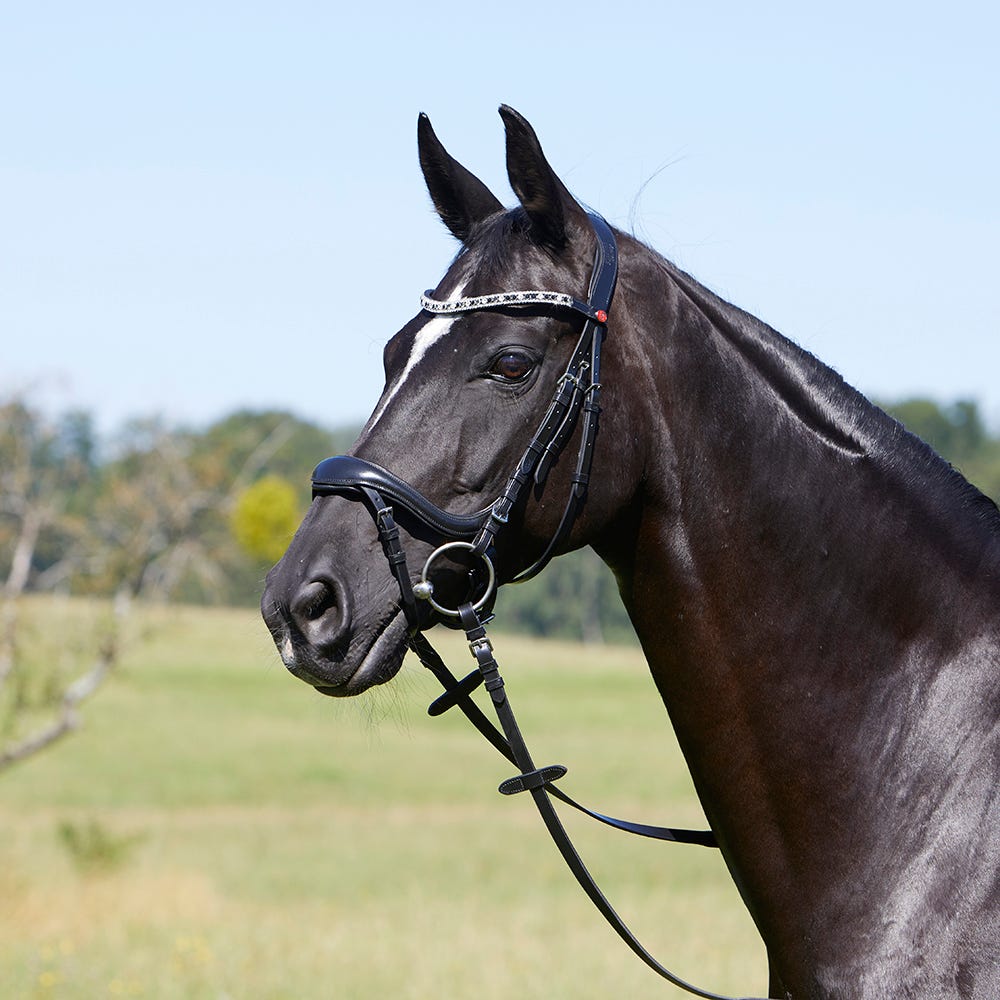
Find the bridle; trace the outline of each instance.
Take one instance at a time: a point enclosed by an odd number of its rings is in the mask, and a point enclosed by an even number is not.
[[[513,291],[441,301],[426,293],[420,298],[422,309],[435,314],[459,314],[477,311],[541,306],[569,310],[584,317],[583,328],[542,420],[501,493],[491,505],[473,514],[453,514],[440,508],[395,474],[367,460],[341,454],[318,464],[312,476],[313,497],[335,495],[362,502],[373,517],[383,551],[399,587],[402,610],[409,626],[408,645],[445,688],[427,711],[434,717],[455,706],[520,773],[500,784],[499,791],[507,796],[528,790],[556,846],[584,891],[622,939],[651,969],[676,986],[707,1000],[733,1000],[687,983],[658,962],[633,935],[598,888],[575,849],[551,801],[551,796],[613,828],[655,839],[717,847],[713,833],[653,826],[618,819],[587,809],[553,784],[568,770],[562,765],[536,767],[516,722],[485,627],[492,618],[488,608],[496,589],[495,542],[532,481],[541,489],[551,466],[579,422],[583,425],[569,494],[559,525],[539,558],[509,582],[522,582],[538,574],[558,551],[585,501],[598,426],[601,353],[619,269],[617,244],[611,228],[597,213],[588,213],[597,241],[587,300],[562,293],[542,290]],[[464,630],[477,667],[461,681],[454,676],[424,634],[431,620],[420,615],[417,601],[426,601],[444,624]],[[460,552],[472,560],[467,601],[452,608],[437,602],[431,577],[433,563]],[[401,508],[444,541],[428,556],[416,585],[412,583],[393,508]],[[482,683],[489,693],[503,731],[494,726],[469,695]]]
[[[570,492],[559,526],[539,559],[509,582],[522,582],[537,575],[551,559],[569,531],[585,499],[598,424],[601,350],[618,271],[617,243],[610,227],[599,215],[589,215],[598,241],[587,301],[557,292],[537,290],[508,292],[442,301],[426,293],[420,298],[422,309],[437,315],[538,306],[569,310],[585,317],[584,325],[545,415],[498,498],[490,506],[470,515],[457,515],[442,510],[408,484],[380,466],[352,456],[336,456],[320,463],[313,474],[313,495],[365,495],[377,523],[386,498],[400,506],[453,546],[459,545],[491,567],[495,537],[504,528],[530,481],[542,487],[552,464],[583,413],[580,444]],[[436,611],[445,618],[457,619],[457,608],[445,609],[433,602],[433,591],[425,572],[415,597],[430,600]],[[394,571],[402,590],[403,608],[412,629],[417,627],[410,589]],[[436,561],[438,550],[430,559]]]

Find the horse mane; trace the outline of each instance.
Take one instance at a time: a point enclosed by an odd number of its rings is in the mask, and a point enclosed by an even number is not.
[[[715,327],[768,381],[790,409],[808,427],[836,447],[862,455],[879,454],[914,488],[936,488],[952,499],[960,511],[967,512],[993,532],[1000,535],[1000,512],[995,501],[983,493],[923,440],[845,381],[838,372],[761,320],[725,300],[652,249],[644,246],[668,277],[712,323]]]

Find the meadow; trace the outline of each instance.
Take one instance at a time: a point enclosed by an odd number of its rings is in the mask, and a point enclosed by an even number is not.
[[[84,727],[53,748],[0,775],[0,998],[141,997],[174,1000],[240,1000],[586,998],[685,996],[647,970],[605,924],[564,868],[527,796],[501,797],[495,787],[512,770],[456,712],[431,720],[424,709],[435,693],[433,678],[409,660],[396,682],[353,701],[325,699],[286,673],[253,611],[138,606],[128,621],[120,667],[83,711]],[[530,640],[496,633],[497,656],[536,762],[568,764],[565,789],[592,807],[636,820],[694,826],[704,822],[667,719],[638,650]],[[716,851],[642,841],[571,814],[565,821],[606,894],[645,944],[673,970],[707,988],[746,995],[766,991],[766,963],[760,942]],[[39,666],[68,645],[83,647],[102,612],[96,605],[46,598],[25,603],[26,632]],[[456,673],[473,664],[460,636],[434,634]]]

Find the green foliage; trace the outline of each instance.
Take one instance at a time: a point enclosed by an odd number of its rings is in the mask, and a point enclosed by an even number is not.
[[[911,431],[928,443],[943,456],[956,464],[974,456],[984,448],[988,438],[987,432],[975,403],[966,400],[943,406],[924,398],[912,398],[890,405],[889,411]]]
[[[114,593],[198,603],[257,603],[264,562],[279,557],[291,523],[309,502],[309,472],[320,459],[349,446],[353,431],[332,433],[283,411],[239,411],[201,430],[171,427],[158,418],[130,422],[110,441],[98,443],[89,414],[74,411],[52,421],[17,397],[0,405],[0,586],[15,579],[18,591],[58,589],[68,593],[106,596]],[[257,508],[255,528],[245,535],[247,549],[238,542],[231,526],[237,502],[262,478],[277,475],[292,488],[270,493],[277,506],[270,513]]]
[[[286,479],[277,475],[267,475],[245,489],[236,499],[230,523],[235,540],[253,558],[271,563],[280,559],[300,522],[302,514],[295,487]]]
[[[145,834],[133,833],[123,835],[114,833],[96,819],[92,818],[86,822],[62,821],[57,826],[57,838],[68,854],[77,871],[83,873],[105,872],[120,868],[129,860],[138,844],[145,839]]]
[[[14,565],[15,553],[28,542],[31,550],[31,569],[36,576],[48,574],[54,581],[62,576],[61,569],[82,528],[82,516],[91,497],[96,467],[96,440],[91,417],[78,411],[72,411],[55,420],[49,419],[20,397],[0,401],[0,581],[6,578],[10,589],[10,573],[20,573]]]
[[[992,499],[1000,501],[1000,437],[991,435],[975,402],[963,400],[944,406],[925,398],[913,398],[883,406],[908,429],[930,445],[957,468],[966,478]]]
[[[248,471],[254,479],[263,472],[282,477],[295,485],[299,498],[305,504],[309,499],[311,471],[324,458],[347,450],[357,435],[356,429],[346,427],[336,431],[327,430],[284,411],[262,411],[240,410],[217,421],[201,432],[192,432],[192,458],[207,478],[221,483],[246,480]]]
[[[592,550],[586,549],[562,557],[550,564],[542,574],[527,582],[501,589],[497,604],[498,626],[506,630],[534,635],[565,638],[588,643],[600,642],[629,643],[635,641],[634,632],[618,593],[617,585],[610,571]]]

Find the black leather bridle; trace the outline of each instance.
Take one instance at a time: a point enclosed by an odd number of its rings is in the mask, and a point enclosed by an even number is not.
[[[521,582],[535,576],[548,563],[573,524],[586,495],[598,423],[601,353],[607,320],[617,278],[618,251],[613,231],[600,216],[590,215],[597,239],[594,264],[587,301],[551,291],[506,292],[449,301],[434,300],[428,292],[420,298],[423,308],[432,313],[447,314],[538,306],[568,309],[585,317],[585,323],[544,417],[499,496],[489,507],[469,515],[458,515],[442,510],[404,481],[378,465],[352,456],[336,456],[319,463],[313,474],[313,495],[364,495],[374,515],[385,507],[385,499],[401,507],[437,534],[466,548],[472,555],[491,563],[494,543],[531,481],[541,487],[553,462],[583,413],[581,438],[572,485],[559,526],[542,555],[511,582]],[[417,627],[410,595],[403,584],[403,607],[412,628]],[[436,606],[438,614],[457,619],[457,607],[447,612]],[[425,587],[416,595],[433,601],[433,592]]]
[[[517,291],[439,302],[427,293],[420,298],[423,308],[432,313],[459,313],[540,305],[571,310],[585,317],[584,326],[545,415],[499,497],[490,506],[470,515],[445,512],[392,472],[361,458],[341,455],[321,461],[312,475],[313,497],[336,495],[363,502],[373,517],[384,553],[400,589],[402,609],[409,626],[408,645],[445,689],[428,710],[433,717],[456,705],[477,729],[520,772],[500,784],[499,792],[509,795],[528,790],[558,850],[585,892],[622,939],[647,965],[672,984],[707,1000],[733,1000],[686,983],[657,961],[633,935],[598,888],[575,849],[551,801],[551,796],[614,828],[655,839],[717,847],[713,832],[658,827],[617,819],[584,807],[553,784],[568,770],[562,765],[536,767],[516,722],[485,627],[492,618],[487,608],[497,585],[493,563],[495,542],[531,481],[542,487],[550,467],[583,415],[580,442],[570,492],[558,527],[539,559],[509,582],[521,582],[538,574],[558,550],[585,501],[598,425],[601,352],[617,278],[618,252],[613,231],[598,214],[589,213],[597,242],[587,301],[552,291]],[[432,620],[419,614],[417,600],[427,600],[444,623],[464,630],[478,667],[464,678],[457,680],[423,633]],[[472,559],[467,600],[452,609],[437,602],[430,577],[433,564],[459,550]],[[412,584],[393,509],[398,506],[444,540],[426,560],[418,584]],[[469,696],[481,683],[489,693],[503,731],[494,726]]]

